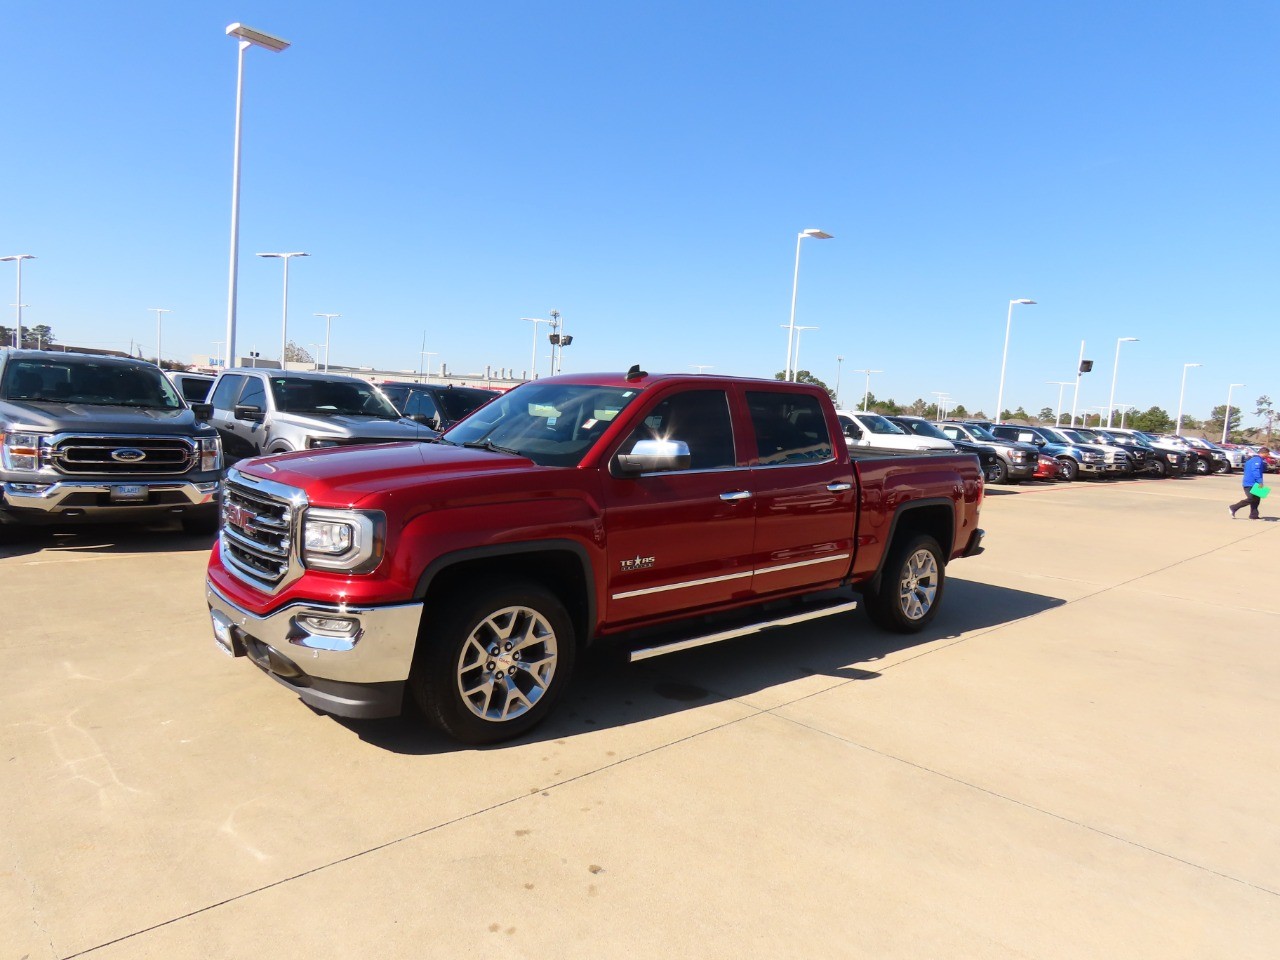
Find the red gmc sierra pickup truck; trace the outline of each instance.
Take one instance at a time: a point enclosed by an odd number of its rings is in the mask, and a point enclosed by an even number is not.
[[[249,659],[316,709],[353,718],[399,714],[407,691],[430,721],[458,740],[479,745],[517,736],[544,719],[564,692],[580,649],[607,638],[637,659],[851,610],[858,595],[877,625],[901,632],[917,632],[936,615],[943,596],[946,563],[981,550],[982,473],[973,454],[863,454],[847,449],[833,405],[823,389],[803,384],[699,375],[650,375],[634,368],[627,374],[573,375],[528,382],[495,399],[433,441],[300,452],[244,461],[226,474],[219,539],[209,558],[206,592],[216,639],[225,652]]]

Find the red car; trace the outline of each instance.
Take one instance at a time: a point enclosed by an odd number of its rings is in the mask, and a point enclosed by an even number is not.
[[[1064,480],[1068,479],[1065,473],[1063,464],[1055,458],[1044,454],[1039,454],[1037,462],[1037,467],[1032,476],[1033,479],[1044,480]]]

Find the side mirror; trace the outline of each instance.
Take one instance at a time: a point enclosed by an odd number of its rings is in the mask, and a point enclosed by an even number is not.
[[[845,424],[844,429],[844,435],[849,438],[855,440],[860,440],[862,437],[862,432],[860,428],[854,424]]]
[[[439,431],[443,431],[443,426],[439,417],[428,417],[425,422],[427,426],[434,430]]]
[[[620,454],[615,457],[616,472],[623,476],[636,476],[642,474],[689,469],[691,460],[688,445],[683,441],[659,440],[642,440],[637,442],[630,454]]]
[[[194,415],[197,420],[206,422],[211,419],[213,412],[213,408],[212,404],[201,402],[192,402],[190,407]]]
[[[263,411],[260,407],[252,405],[236,405],[234,409],[234,415],[235,419],[258,423],[262,423],[265,419],[265,415]]]

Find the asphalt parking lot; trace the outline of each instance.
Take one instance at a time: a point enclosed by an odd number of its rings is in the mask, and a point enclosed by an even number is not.
[[[248,664],[216,653],[202,597],[206,541],[170,531],[85,530],[0,546],[0,587],[5,603],[0,711],[0,958],[389,957],[940,957],[1275,958],[1280,940],[1280,750],[1276,734],[1280,711],[1280,523],[1230,520],[1225,506],[1239,496],[1238,476],[991,489],[984,507],[987,552],[951,566],[944,611],[924,636],[906,639],[876,631],[861,613],[627,666],[599,657],[586,663],[558,716],[528,739],[487,751],[461,748],[406,721],[342,722],[314,713]]]

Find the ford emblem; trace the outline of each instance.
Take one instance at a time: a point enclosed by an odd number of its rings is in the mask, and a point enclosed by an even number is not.
[[[146,453],[142,450],[135,448],[119,448],[112,451],[110,455],[113,460],[125,463],[133,463],[146,459]]]

